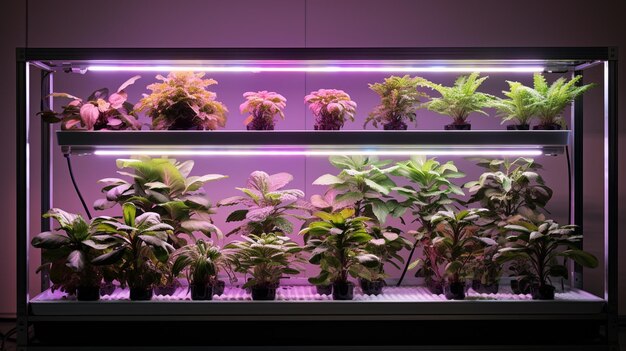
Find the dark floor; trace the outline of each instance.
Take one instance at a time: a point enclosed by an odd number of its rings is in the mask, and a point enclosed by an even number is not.
[[[15,322],[11,320],[0,320],[0,333],[4,336],[6,332],[10,330],[15,327]],[[626,326],[622,326],[620,330],[620,351],[626,351]],[[16,350],[15,339],[11,338],[11,339],[7,340],[5,346],[5,350],[0,350],[1,351],[11,351]],[[1,337],[0,342],[1,344]]]

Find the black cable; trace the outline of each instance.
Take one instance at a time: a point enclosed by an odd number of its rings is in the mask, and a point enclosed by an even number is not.
[[[70,153],[64,155],[66,159],[69,172],[71,180],[73,184],[75,190],[80,200],[89,220],[93,219],[92,218],[88,207],[79,189],[75,179],[73,173],[70,157]]]
[[[8,337],[12,336],[11,335],[15,334],[17,330],[16,328],[13,328],[7,332],[2,338],[2,342],[0,346],[0,351],[4,351],[5,349],[7,339],[8,340],[14,340]]]
[[[408,267],[409,266],[413,255],[417,246],[418,246],[419,240],[415,240],[417,241],[415,242],[405,264],[403,271],[396,285],[398,287],[400,286],[404,278],[406,273],[407,273]]]
[[[571,164],[569,150],[569,146],[567,145],[566,144],[565,149],[567,162],[568,178],[568,205],[569,203],[568,210],[568,221],[572,220],[571,216],[572,214],[571,202],[572,186],[571,178],[572,174],[571,169]]]

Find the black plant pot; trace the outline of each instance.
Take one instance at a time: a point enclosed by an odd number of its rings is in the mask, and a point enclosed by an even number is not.
[[[396,121],[385,123],[383,126],[384,130],[407,130],[407,124],[400,120],[396,120]]]
[[[251,289],[251,295],[253,300],[259,300],[263,301],[268,300],[275,300],[276,296],[276,286],[260,285],[258,286],[252,286]]]
[[[332,295],[334,300],[352,300],[354,295],[354,284],[350,282],[334,282],[333,285],[333,290]]]
[[[79,286],[76,292],[76,296],[77,300],[82,301],[95,301],[99,300],[100,296],[100,287],[98,286]]]
[[[452,123],[454,124],[449,124],[444,126],[444,130],[471,130],[471,124],[467,123],[460,124],[456,124]]]
[[[531,292],[533,301],[534,300],[554,300],[555,292],[555,287],[550,285],[541,285],[535,284],[531,286]]]
[[[385,281],[381,279],[379,280],[374,281],[370,281],[365,279],[360,279],[359,281],[363,294],[370,295],[379,295],[383,293],[383,288],[385,285]]]
[[[246,126],[247,130],[274,130],[274,125],[273,121],[271,122],[263,118],[255,118]]]
[[[156,295],[169,296],[173,295],[176,291],[179,285],[175,284],[168,284],[170,285],[160,286],[156,286],[154,289],[154,294]]]
[[[511,289],[514,294],[527,294],[531,293],[531,289],[530,285],[526,281],[513,279],[510,282]]]
[[[465,299],[466,286],[465,282],[453,282],[444,284],[444,291],[445,297],[449,300],[461,300]]]
[[[498,293],[499,289],[499,285],[496,281],[490,284],[482,284],[480,280],[473,280],[472,283],[472,289],[477,292],[479,293],[490,294],[494,294]]]
[[[316,290],[317,294],[322,295],[331,295],[333,290],[333,285],[331,284],[327,285],[316,285]]]
[[[191,295],[191,299],[194,300],[212,300],[213,294],[213,286],[210,284],[190,284]]]
[[[443,285],[441,282],[434,280],[430,279],[426,279],[425,284],[427,288],[432,294],[436,294],[439,295],[444,293]]]
[[[523,124],[521,125],[507,125],[507,130],[529,130],[530,128],[531,127],[527,124]]]
[[[318,124],[317,124],[314,125],[314,130],[340,130],[342,126],[338,125]]]
[[[213,294],[219,296],[220,296],[224,293],[225,287],[225,282],[222,280],[218,280],[213,283]]]
[[[541,124],[533,127],[533,130],[561,130],[562,128],[560,124],[552,123],[554,124]]]
[[[99,293],[100,293],[101,296],[112,295],[116,288],[116,286],[114,283],[110,282],[105,282],[101,284]]]
[[[153,295],[153,291],[152,287],[148,288],[140,287],[134,287],[136,288],[131,287],[130,290],[130,299],[134,301],[144,301],[151,300]]]

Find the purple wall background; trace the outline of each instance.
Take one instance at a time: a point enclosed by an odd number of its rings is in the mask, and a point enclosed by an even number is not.
[[[557,1],[546,3],[534,0],[514,9],[497,0],[458,3],[430,1],[332,1],[328,0],[304,1],[275,0],[265,1],[190,1],[171,9],[164,0],[127,2],[115,0],[96,11],[77,0],[57,1],[52,8],[44,0],[30,0],[28,12],[24,7],[2,8],[7,15],[1,26],[5,41],[2,59],[7,78],[1,81],[8,120],[1,139],[7,164],[14,165],[14,46],[49,47],[299,47],[306,46],[351,47],[365,46],[596,46],[619,45],[626,52],[626,40],[620,35],[625,29],[619,16],[625,12],[621,1],[599,1],[591,10],[588,4]],[[304,117],[303,94],[321,87],[343,88],[359,103],[358,121],[346,129],[360,129],[364,117],[376,101],[376,96],[366,88],[366,83],[381,80],[382,75],[348,75],[338,83],[332,75],[308,75],[305,84],[304,75],[290,75],[288,80],[275,75],[221,75],[211,75],[221,83],[215,88],[219,97],[230,109],[228,129],[243,129],[242,118],[238,111],[242,91],[268,88],[283,93],[288,99],[287,120],[279,124],[279,129],[311,128],[310,112]],[[306,161],[302,158],[271,159],[267,158],[247,159],[196,158],[195,174],[216,172],[231,175],[228,180],[208,184],[206,188],[213,201],[235,193],[234,186],[241,186],[251,171],[261,169],[270,173],[287,171],[295,175],[293,187],[306,189],[307,197],[323,188],[309,185],[319,175],[332,170],[324,159],[310,159]],[[597,254],[601,253],[602,205],[601,162],[602,130],[597,120],[601,114],[602,89],[595,89],[585,97],[585,220],[586,248]],[[1,277],[5,283],[0,290],[0,317],[15,314],[15,223],[14,188],[14,171],[1,175],[7,187],[7,201],[2,203],[2,212],[9,219],[0,248]],[[58,74],[55,90],[84,95],[105,85],[114,90],[128,75],[94,73],[83,77]],[[93,184],[99,178],[112,175],[115,170],[114,157],[97,157],[98,167],[93,166],[93,157],[74,158],[81,188],[90,204],[99,194]],[[547,181],[557,193],[550,207],[555,217],[561,219],[566,215],[564,156],[544,160]],[[62,159],[57,151],[54,158],[55,205],[80,212],[79,204],[72,191]],[[447,119],[422,111],[424,122],[419,122],[419,129],[440,129]],[[494,93],[504,88],[505,75],[492,75],[485,86],[486,91]],[[597,292],[602,275],[600,269],[585,276],[585,285]],[[498,128],[499,121],[477,116],[472,118],[475,128]],[[151,74],[145,74],[132,89],[130,94],[138,96],[153,79]],[[624,102],[626,65],[622,59],[620,70],[620,100]],[[479,171],[459,163],[470,179]],[[595,70],[589,74],[590,80],[601,82],[599,70]],[[37,232],[39,220],[33,213],[31,220],[33,232]],[[33,209],[39,208],[36,199],[39,190],[33,187]],[[33,182],[38,172],[35,156],[32,170]],[[218,224],[228,212],[222,210],[216,218]],[[175,28],[164,25],[165,19],[176,22]],[[35,285],[39,278],[31,273],[31,285]],[[26,13],[28,16],[28,39],[25,34]],[[37,112],[37,103],[32,101],[31,112]],[[621,293],[623,298],[626,290],[622,279]],[[37,151],[36,137],[31,148]],[[622,303],[621,314],[626,312]]]

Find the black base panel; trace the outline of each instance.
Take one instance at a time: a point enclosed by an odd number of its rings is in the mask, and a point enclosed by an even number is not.
[[[585,345],[606,345],[602,322],[590,320],[524,320],[494,321],[474,320],[452,321],[327,321],[276,321],[164,322],[38,322],[33,325],[33,345],[50,346],[167,346],[171,345],[182,346],[282,346],[291,345],[314,346],[332,346],[419,345],[568,345],[579,347]]]

